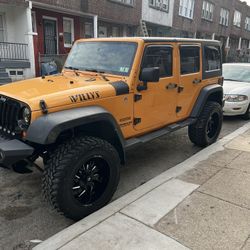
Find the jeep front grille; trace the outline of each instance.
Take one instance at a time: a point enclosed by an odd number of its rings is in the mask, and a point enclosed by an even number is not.
[[[18,121],[20,113],[21,110],[24,105],[14,100],[4,96],[0,96],[0,133],[3,133],[8,134],[13,136],[17,134],[20,130],[18,125]]]

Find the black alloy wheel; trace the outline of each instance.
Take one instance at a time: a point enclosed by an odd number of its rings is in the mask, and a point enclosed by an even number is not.
[[[100,156],[95,156],[84,163],[84,164],[80,165],[78,169],[76,169],[76,173],[73,178],[72,185],[72,194],[77,201],[83,205],[90,205],[100,198],[104,192],[107,186],[109,179],[109,168],[107,162]]]

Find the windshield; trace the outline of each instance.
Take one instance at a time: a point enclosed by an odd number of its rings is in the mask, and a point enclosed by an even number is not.
[[[225,80],[239,81],[242,82],[250,82],[250,63],[249,66],[237,65],[236,64],[232,65],[228,65],[224,64],[223,67],[223,76]]]
[[[76,70],[82,70],[95,72],[116,74],[125,76],[129,75],[133,62],[137,46],[137,43],[125,42],[77,42],[73,47],[67,59],[64,67],[69,69]]]

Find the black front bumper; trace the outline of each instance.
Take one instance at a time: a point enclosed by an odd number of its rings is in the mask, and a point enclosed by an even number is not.
[[[9,140],[6,139],[4,140],[3,141],[1,137],[0,146],[0,164],[1,164],[7,167],[11,165],[32,155],[34,151],[34,148],[17,139]]]

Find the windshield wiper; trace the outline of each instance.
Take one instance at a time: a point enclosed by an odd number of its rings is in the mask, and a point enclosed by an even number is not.
[[[79,73],[76,71],[79,70],[78,68],[70,66],[66,66],[63,68],[73,70],[76,75],[79,76]]]
[[[241,82],[239,81],[241,80],[232,79],[228,79],[224,78],[224,80],[233,81]]]
[[[98,73],[105,81],[109,81],[109,79],[104,75],[102,74],[106,73],[104,71],[100,71],[96,69],[84,69],[85,71]]]
[[[100,71],[96,69],[84,69],[85,71],[99,73],[106,73],[104,71]]]

